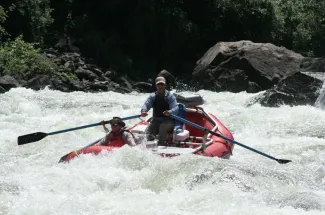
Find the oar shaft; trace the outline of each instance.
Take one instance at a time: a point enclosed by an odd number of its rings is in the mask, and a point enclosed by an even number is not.
[[[274,160],[276,160],[278,159],[274,157],[262,152],[248,146],[234,140],[226,137],[215,132],[211,131],[208,132],[214,135],[218,136],[224,139],[234,143],[243,147],[247,149],[255,152],[259,154]]]
[[[204,131],[206,131],[212,134],[222,138],[228,141],[232,142],[245,148],[252,151],[269,158],[273,160],[275,160],[279,162],[279,160],[281,160],[262,152],[250,147],[238,142],[234,140],[217,133],[210,130],[202,126],[196,124],[192,122],[177,116],[173,114],[169,115],[176,120],[178,120],[192,126]]]
[[[104,137],[97,140],[93,142],[82,148],[82,149],[86,148],[90,146],[92,146],[98,143],[103,140],[106,136],[104,136]]]
[[[182,118],[173,114],[170,115],[170,116],[175,119],[190,125],[204,131],[210,130],[202,126],[196,124],[192,122]]]
[[[49,135],[52,135],[67,132],[90,127],[101,125],[102,123],[103,122],[98,122],[100,123],[97,123],[86,125],[68,129],[52,132],[49,133],[39,132],[34,133],[20,136],[18,138],[18,145],[23,145],[31,142],[35,142],[40,140]],[[142,115],[136,115],[132,116],[121,118],[121,120],[126,120],[131,119],[138,118]],[[110,123],[112,121],[110,120],[108,121],[104,121],[103,123],[106,124]]]
[[[101,138],[84,147],[76,151],[82,150],[86,148],[94,145],[101,141],[103,138],[106,138],[105,137]],[[60,158],[59,163],[64,162],[65,162],[66,158],[71,154],[71,152],[65,155]]]
[[[47,133],[47,135],[53,135],[66,132],[82,129],[96,126],[101,125],[101,123],[93,123],[95,124],[91,124],[77,127],[68,129],[61,130],[53,132]],[[138,118],[142,115],[133,115],[135,116],[124,117],[126,118],[121,118],[121,120],[126,120],[131,119]],[[107,124],[111,121],[104,121],[105,124]]]
[[[53,132],[47,133],[47,135],[53,135],[66,132],[77,130],[87,128],[97,126],[101,124],[99,123],[93,123],[95,124],[91,124],[77,127],[68,129],[61,130]]]

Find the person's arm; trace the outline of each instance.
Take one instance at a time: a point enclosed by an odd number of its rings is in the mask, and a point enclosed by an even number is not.
[[[104,124],[103,127],[106,133],[109,133],[110,132],[106,126]]]
[[[101,121],[101,123],[99,123],[103,126],[103,130],[104,129],[106,133],[109,133],[109,131],[107,127],[105,125],[105,121]]]
[[[155,97],[155,93],[151,93],[143,105],[141,109],[141,113],[145,112],[145,113],[147,112],[152,108]]]
[[[136,144],[133,137],[129,132],[125,131],[122,136],[123,140],[124,140],[125,144],[127,144],[132,147],[135,146],[136,146]]]

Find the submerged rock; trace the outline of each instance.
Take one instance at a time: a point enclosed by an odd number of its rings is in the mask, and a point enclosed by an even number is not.
[[[323,83],[323,81],[310,76],[306,75],[302,73],[297,73],[281,81],[276,85],[272,88],[261,94],[252,99],[252,101],[247,105],[249,106],[256,103],[259,103],[264,106],[271,107],[278,107],[282,105],[288,105],[292,106],[299,105],[314,105],[320,93],[321,88]]]

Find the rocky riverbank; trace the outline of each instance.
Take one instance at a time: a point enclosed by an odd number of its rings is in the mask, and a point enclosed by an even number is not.
[[[17,78],[7,75],[0,77],[0,92],[4,92],[16,87],[23,87],[38,90],[48,87],[51,89],[65,92],[78,91],[90,92],[113,91],[123,93],[129,93],[133,91],[151,91],[151,83],[145,82],[135,82],[129,79],[127,75],[119,74],[112,70],[106,70],[97,66],[77,52],[62,52],[55,49],[44,50],[44,55],[55,63],[58,67],[58,71],[52,74],[39,74],[32,77],[27,76],[24,78]]]
[[[325,71],[325,63],[324,58],[308,58],[282,47],[278,47],[272,44],[266,43],[254,43],[250,41],[239,41],[237,42],[221,42],[210,48],[197,63],[191,74],[188,74],[188,78],[184,83],[197,89],[205,89],[219,92],[224,91],[237,92],[244,91],[251,93],[264,92],[253,99],[249,105],[253,104],[257,102],[265,106],[276,107],[283,104],[290,105],[313,105],[320,94],[320,90],[324,81],[310,74],[323,74]],[[25,78],[17,78],[7,75],[0,77],[0,92],[5,92],[14,87],[24,87],[39,90],[47,86],[51,89],[67,92],[76,91],[94,92],[109,91],[113,91],[123,93],[129,93],[133,91],[142,92],[153,92],[152,80],[133,81],[125,74],[120,74],[112,70],[101,68],[95,65],[91,59],[87,59],[80,54],[78,48],[70,46],[64,50],[60,47],[44,50],[44,55],[55,63],[58,67],[58,72],[50,75],[45,74],[41,74]],[[177,88],[175,77],[167,71],[163,70],[159,74],[165,76],[168,82]]]

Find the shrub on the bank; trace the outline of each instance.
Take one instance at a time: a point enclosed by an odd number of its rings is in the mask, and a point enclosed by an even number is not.
[[[57,65],[51,61],[51,60],[44,56],[40,53],[40,49],[35,48],[35,44],[24,42],[21,35],[14,40],[6,42],[0,46],[0,75],[6,74],[11,75],[15,77],[25,77],[26,75],[30,76],[34,74],[49,74],[55,72],[57,68]]]

